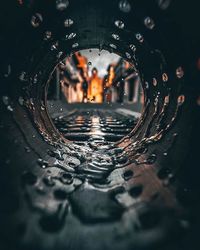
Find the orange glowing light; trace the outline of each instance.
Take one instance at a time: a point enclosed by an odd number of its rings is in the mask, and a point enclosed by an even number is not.
[[[102,103],[103,101],[103,82],[101,78],[99,77],[98,76],[97,70],[95,70],[97,69],[93,70],[92,75],[89,82],[88,95],[90,101],[97,103]]]

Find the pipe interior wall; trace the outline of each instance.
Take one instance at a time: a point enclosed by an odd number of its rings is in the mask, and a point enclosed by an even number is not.
[[[90,250],[153,249],[194,250],[199,249],[199,187],[200,95],[199,9],[197,1],[119,0],[106,1],[86,0],[58,0],[54,1],[40,0],[18,0],[1,2],[0,19],[1,26],[0,41],[0,117],[0,144],[1,148],[0,173],[0,248],[4,250],[86,249]],[[145,97],[144,109],[139,120],[126,135],[116,142],[100,142],[97,137],[93,143],[87,141],[82,145],[72,141],[61,133],[51,119],[47,106],[47,94],[49,78],[56,66],[66,57],[77,51],[91,48],[104,49],[117,54],[134,64],[140,74]],[[105,120],[104,113],[100,119]],[[68,26],[70,20],[74,22]],[[125,25],[120,26],[118,21]]]

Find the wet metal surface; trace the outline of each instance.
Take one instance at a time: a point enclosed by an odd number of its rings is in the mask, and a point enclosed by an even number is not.
[[[104,141],[108,141],[112,142],[119,141],[124,136],[130,132],[136,124],[138,120],[134,116],[128,115],[123,115],[118,113],[114,110],[93,110],[89,109],[87,110],[79,110],[74,112],[67,116],[61,116],[54,119],[54,123],[60,132],[64,134],[65,138],[70,140],[77,141],[89,141],[91,142],[95,140]]]
[[[56,124],[60,131],[65,127],[65,137],[71,134],[70,128],[72,129],[76,142],[65,144],[59,144],[55,150],[47,150],[47,155],[43,158],[38,158],[33,168],[29,167],[24,170],[20,178],[20,199],[25,200],[21,205],[21,209],[12,206],[14,212],[11,218],[18,224],[14,225],[21,231],[15,242],[21,249],[47,249],[64,249],[68,248],[89,250],[114,249],[155,249],[158,243],[164,243],[168,237],[173,238],[175,234],[177,238],[187,230],[189,223],[181,213],[182,208],[178,204],[170,187],[164,182],[162,177],[158,178],[156,169],[153,164],[155,160],[153,156],[142,163],[133,163],[127,152],[112,141],[107,141],[105,137],[107,133],[105,125],[110,126],[112,130],[114,140],[116,140],[114,131],[119,129],[125,131],[131,127],[130,123],[136,123],[135,117],[125,117],[116,113],[112,110],[102,111],[98,110],[82,111],[82,110],[55,120]],[[88,131],[82,133],[87,135],[87,139],[81,140],[78,136],[82,127],[87,125]],[[15,227],[11,228],[10,235],[15,234]]]

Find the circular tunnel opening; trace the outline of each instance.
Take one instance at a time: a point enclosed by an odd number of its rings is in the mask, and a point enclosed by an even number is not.
[[[120,140],[134,129],[141,114],[144,101],[144,95],[142,89],[141,80],[138,72],[134,65],[116,54],[105,50],[93,49],[79,51],[66,58],[60,62],[51,75],[51,79],[48,82],[48,93],[47,98],[48,112],[56,128],[63,134],[66,139],[74,141],[77,143],[86,142],[93,139],[103,143],[106,141],[115,142]]]

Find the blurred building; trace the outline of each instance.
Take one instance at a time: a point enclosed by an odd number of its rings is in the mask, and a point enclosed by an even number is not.
[[[141,82],[138,73],[135,69],[133,65],[126,61],[122,58],[121,57],[117,64],[113,64],[109,66],[107,70],[108,74],[105,76],[104,81],[104,85],[106,89],[105,94],[105,100],[112,102],[125,103],[136,103],[141,102],[142,91]]]

